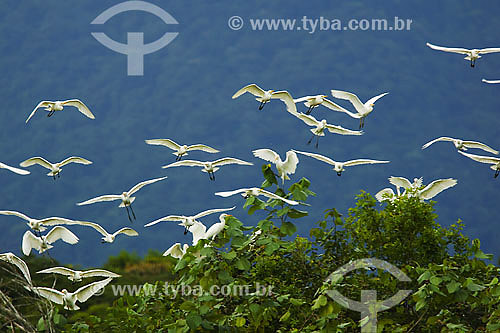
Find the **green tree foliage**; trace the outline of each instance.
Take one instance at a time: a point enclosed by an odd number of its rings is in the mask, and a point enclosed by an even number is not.
[[[192,331],[285,332],[334,332],[357,331],[367,322],[358,313],[342,307],[327,295],[328,290],[336,289],[348,298],[360,300],[360,290],[377,290],[377,300],[387,299],[402,289],[412,290],[412,294],[398,305],[378,314],[378,330],[390,332],[462,332],[499,331],[500,324],[498,267],[486,262],[492,258],[480,250],[479,240],[471,241],[462,234],[463,223],[459,221],[446,229],[435,222],[434,202],[426,203],[413,196],[403,196],[379,205],[372,196],[364,192],[358,195],[356,204],[345,217],[335,209],[325,210],[324,219],[309,231],[311,238],[293,237],[297,225],[307,218],[307,198],[315,194],[309,189],[310,183],[305,177],[287,189],[280,187],[268,165],[262,168],[265,180],[262,185],[280,196],[301,202],[299,206],[290,206],[280,200],[262,200],[252,197],[247,198],[245,206],[252,217],[262,217],[255,228],[246,226],[236,217],[227,218],[225,229],[213,240],[202,240],[195,246],[190,247],[182,258],[163,257],[152,251],[146,259],[169,268],[169,278],[151,279],[143,286],[140,295],[124,295],[115,299],[112,306],[71,318],[66,327],[68,331],[91,332],[188,332]],[[345,276],[326,281],[328,276],[346,263],[363,258],[375,258],[385,260],[399,268],[410,278],[411,282],[400,282],[388,272],[363,269],[354,270]],[[124,272],[140,263],[139,257],[122,252],[119,256],[109,259],[105,267]],[[124,283],[116,279],[113,284]]]

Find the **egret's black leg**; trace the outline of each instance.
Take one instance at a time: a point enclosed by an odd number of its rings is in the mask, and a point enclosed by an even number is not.
[[[55,112],[53,109],[52,111],[49,111],[48,115],[47,113],[47,117],[51,117],[54,113]]]
[[[317,138],[315,146],[316,149],[318,149],[319,141],[319,136],[316,136]]]
[[[184,233],[185,236],[188,232],[188,228],[185,228]]]
[[[313,133],[313,136],[311,138],[307,143],[308,146],[312,141],[315,135]]]
[[[259,106],[259,110],[262,110],[266,103],[267,102],[261,102]]]
[[[54,181],[56,178],[56,174],[54,172],[53,177]]]
[[[128,218],[130,222],[133,222],[130,216],[129,209],[128,211],[128,206],[125,206],[127,212]]]
[[[471,60],[471,67],[475,67],[475,60]]]
[[[337,172],[337,175],[340,176],[341,176],[341,172]]]
[[[500,171],[498,168],[495,173],[494,178],[497,178],[500,173]]]
[[[134,219],[136,219],[136,217],[132,207],[132,205],[130,205],[130,209],[132,213]]]
[[[309,115],[312,111],[314,107],[315,106],[310,106],[308,110],[306,111],[306,115]]]
[[[215,181],[215,175],[212,171],[211,176],[212,174],[212,180]]]
[[[60,178],[60,172],[58,172],[57,175],[58,178]]]

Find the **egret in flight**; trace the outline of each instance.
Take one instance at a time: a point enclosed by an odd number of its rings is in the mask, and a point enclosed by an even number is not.
[[[450,47],[446,47],[438,46],[428,43],[426,43],[427,46],[435,50],[441,51],[461,54],[466,55],[465,60],[469,60],[471,67],[474,67],[477,59],[481,58],[481,54],[484,54],[500,52],[500,48],[494,48],[474,49],[456,48]]]
[[[383,93],[371,98],[363,104],[355,94],[348,92],[337,90],[331,90],[332,96],[336,98],[347,100],[353,105],[357,112],[358,113],[353,113],[343,108],[337,111],[343,112],[356,119],[360,119],[359,129],[364,128],[364,120],[373,110],[376,101],[389,93]]]
[[[92,162],[80,157],[72,156],[60,162],[56,163],[52,163],[41,157],[33,157],[26,160],[20,163],[20,167],[28,167],[37,164],[41,166],[50,170],[47,176],[51,176],[55,179],[60,177],[60,172],[62,171],[62,167],[70,163],[76,163],[86,165],[92,164]]]
[[[218,153],[219,151],[203,144],[185,145],[181,145],[177,143],[170,139],[151,139],[149,140],[145,140],[146,143],[150,145],[159,145],[167,147],[175,151],[173,154],[176,156],[176,161],[180,161],[183,156],[188,155],[188,151],[198,150],[210,153]]]
[[[208,173],[210,180],[215,181],[215,177],[214,173],[218,170],[220,166],[231,164],[248,165],[253,165],[253,163],[248,162],[238,159],[230,157],[226,157],[213,161],[207,161],[185,160],[172,163],[168,165],[161,167],[163,168],[167,168],[181,166],[200,167],[203,169],[200,171]]]
[[[235,99],[247,92],[248,92],[257,97],[256,100],[260,102],[259,110],[262,110],[265,105],[272,99],[279,99],[284,102],[287,108],[287,111],[293,114],[297,112],[295,104],[293,99],[290,94],[286,91],[280,91],[268,90],[266,91],[261,88],[255,84],[249,84],[236,92],[232,97],[232,99]]]
[[[47,117],[51,117],[56,111],[62,111],[65,106],[72,106],[77,108],[80,112],[86,116],[91,119],[95,119],[95,117],[89,109],[83,102],[78,99],[70,99],[72,100],[58,101],[41,101],[34,109],[27,119],[26,123],[33,117],[36,111],[40,108],[44,108],[48,112]]]

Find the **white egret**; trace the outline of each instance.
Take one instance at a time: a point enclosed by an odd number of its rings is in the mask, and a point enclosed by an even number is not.
[[[24,277],[31,286],[32,284],[30,273],[27,264],[21,259],[12,253],[10,252],[6,252],[8,253],[1,253],[0,256],[0,260],[2,260],[14,265],[20,270]]]
[[[462,152],[463,151],[457,151],[460,153],[465,156],[470,158],[471,159],[481,163],[492,164],[490,168],[495,171],[494,178],[497,178],[500,173],[500,158],[491,157],[478,155],[471,154]]]
[[[186,234],[189,226],[193,225],[197,220],[203,217],[211,214],[233,210],[235,207],[225,209],[214,209],[206,210],[197,214],[192,216],[176,215],[170,215],[156,220],[145,225],[144,227],[148,227],[156,224],[160,222],[173,221],[178,222],[182,222],[178,225],[184,226],[185,230],[184,234]]]
[[[313,116],[300,113],[296,116],[308,125],[316,128],[309,129],[313,134],[312,138],[306,144],[310,144],[316,135],[317,139],[315,147],[318,148],[319,138],[321,136],[325,136],[324,131],[327,130],[331,133],[339,134],[344,135],[362,135],[364,131],[356,131],[348,129],[342,128],[344,127],[328,124],[326,120],[324,119],[320,121],[316,120]]]
[[[65,288],[61,291],[52,288],[44,287],[36,287],[32,288],[34,292],[40,296],[45,298],[52,302],[59,304],[64,305],[64,309],[71,310],[78,310],[80,309],[76,302],[82,303],[86,301],[91,297],[102,289],[108,284],[112,281],[112,278],[107,278],[100,281],[94,282],[79,288],[74,293],[68,292]]]
[[[56,176],[60,178],[60,172],[62,171],[62,167],[70,163],[75,163],[87,165],[92,164],[92,162],[80,157],[72,156],[60,162],[56,163],[52,163],[41,157],[33,157],[26,160],[20,163],[20,167],[28,167],[37,164],[50,170],[52,170],[46,176],[52,176],[55,180]]]
[[[46,111],[48,111],[47,117],[51,117],[55,111],[62,111],[65,106],[72,106],[77,108],[80,112],[86,116],[91,119],[95,119],[95,117],[89,109],[83,102],[78,99],[70,99],[72,100],[58,101],[41,101],[34,109],[27,119],[26,123],[33,117],[36,111],[40,108],[45,108]]]
[[[422,149],[425,149],[431,145],[436,142],[442,141],[453,142],[454,145],[456,149],[460,150],[465,151],[469,148],[477,148],[498,155],[499,153],[500,152],[480,142],[472,141],[468,141],[460,139],[457,139],[449,137],[439,137],[427,143],[422,146]]]
[[[292,100],[295,104],[296,103],[304,102],[304,105],[309,108],[308,109],[305,114],[308,115],[312,112],[313,109],[320,105],[322,105],[332,110],[339,111],[343,111],[344,109],[340,106],[333,102],[327,99],[328,96],[324,95],[315,95],[311,96],[307,96]]]
[[[151,139],[149,140],[145,140],[146,143],[150,145],[159,145],[167,147],[175,151],[173,154],[176,156],[176,161],[181,160],[182,156],[188,155],[188,151],[199,150],[210,153],[218,153],[219,151],[203,144],[185,145],[181,145],[177,143],[170,139]]]
[[[266,103],[267,103],[272,99],[279,99],[284,102],[287,108],[287,111],[293,114],[297,112],[295,104],[293,99],[290,94],[286,91],[280,91],[268,90],[266,91],[261,88],[255,84],[249,84],[236,92],[232,97],[232,99],[238,98],[238,97],[247,92],[248,92],[258,97],[255,99],[260,102],[259,110],[262,110]]]
[[[341,176],[342,172],[345,171],[345,167],[360,165],[367,164],[377,164],[388,163],[391,161],[385,161],[366,159],[359,159],[342,162],[338,162],[331,159],[325,156],[319,154],[299,151],[294,151],[297,153],[312,157],[316,159],[331,165],[334,166],[333,170],[338,174],[336,175]]]
[[[364,128],[364,120],[373,110],[375,102],[379,99],[383,97],[389,93],[383,93],[371,98],[363,104],[355,94],[348,92],[337,90],[331,90],[332,96],[336,98],[347,100],[353,105],[357,112],[358,113],[353,113],[343,108],[337,110],[345,113],[352,117],[360,120],[359,128]]]
[[[101,234],[103,235],[101,242],[102,243],[111,243],[115,240],[116,236],[120,234],[124,234],[128,236],[138,236],[138,234],[134,229],[127,227],[122,228],[113,233],[112,234],[108,232],[100,225],[96,223],[92,222],[79,221],[78,225],[79,224],[84,226],[88,226],[93,228]]]
[[[38,250],[40,254],[54,246],[50,245],[60,239],[69,244],[75,244],[79,241],[78,237],[66,228],[61,226],[56,226],[50,230],[47,234],[40,237],[35,236],[34,234],[27,230],[23,235],[22,246],[23,253],[27,256],[29,255],[32,249]]]
[[[107,277],[116,278],[122,276],[115,273],[102,269],[96,269],[88,270],[84,271],[74,270],[64,267],[53,267],[49,268],[36,272],[42,274],[49,274],[54,273],[63,275],[67,277],[70,281],[74,282],[78,282],[82,281],[82,279],[90,277]]]
[[[21,175],[25,175],[30,174],[30,172],[26,170],[21,169],[13,167],[10,166],[1,162],[0,163],[0,169],[6,169],[14,173]]]
[[[93,204],[94,203],[108,201],[121,200],[119,207],[121,208],[125,207],[128,215],[129,221],[133,222],[132,221],[128,208],[129,206],[132,213],[134,220],[136,217],[132,207],[132,203],[134,202],[136,198],[131,196],[145,186],[167,178],[167,176],[163,177],[153,179],[141,182],[132,187],[130,190],[119,195],[105,195],[90,199],[86,201],[76,204],[80,206],[83,205]]]
[[[280,200],[290,205],[296,205],[300,204],[296,201],[287,199],[265,190],[260,188],[252,187],[254,188],[244,188],[231,191],[217,192],[214,194],[223,197],[228,197],[236,194],[240,194],[245,199],[251,196],[256,197],[262,195],[274,200]]]
[[[215,177],[214,173],[218,170],[220,166],[231,164],[248,165],[252,165],[254,164],[242,160],[230,157],[226,157],[213,161],[205,161],[187,160],[175,162],[168,165],[161,167],[163,168],[167,168],[181,166],[188,166],[192,167],[194,166],[204,168],[200,171],[208,173],[209,179],[214,181]]]
[[[422,200],[428,200],[434,197],[438,194],[447,189],[456,185],[457,184],[457,180],[450,178],[446,179],[442,179],[436,180],[427,185],[428,186],[423,187],[423,178],[415,178],[413,182],[411,182],[407,179],[403,177],[399,177],[391,176],[389,178],[389,182],[397,187],[399,197],[399,188],[404,188],[405,192],[401,195],[416,196]]]
[[[482,79],[482,82],[492,84],[499,84],[500,82],[500,80],[490,80]]]
[[[290,180],[288,174],[294,174],[296,170],[297,165],[299,162],[298,158],[294,151],[291,150],[286,153],[286,158],[283,162],[280,157],[277,153],[270,149],[258,149],[253,151],[254,156],[275,164],[278,172],[278,176],[282,179],[282,184],[284,184],[285,179]]]
[[[475,67],[475,61],[480,58],[481,58],[481,54],[486,54],[491,53],[500,52],[500,48],[492,48],[476,49],[454,48],[438,46],[428,43],[425,44],[432,49],[440,51],[455,53],[462,54],[466,55],[465,60],[470,60],[471,67]]]
[[[193,246],[196,246],[199,240],[204,239],[213,239],[225,228],[226,218],[233,216],[228,214],[224,213],[219,215],[219,223],[214,224],[207,230],[205,225],[203,223],[196,221],[190,226],[188,227],[188,231],[192,233],[193,237]]]
[[[224,228],[226,223],[226,218],[232,217],[232,215],[224,213],[219,216],[219,220],[220,222],[213,224],[207,231],[205,235],[205,239],[210,239],[211,237],[212,241]]]
[[[181,244],[180,243],[176,243],[173,245],[163,253],[163,256],[167,256],[170,255],[175,258],[180,259],[183,257],[189,247],[189,245],[188,244],[184,244],[181,248]]]
[[[46,226],[66,225],[75,224],[79,222],[68,219],[59,217],[50,217],[42,219],[37,219],[29,217],[22,213],[15,211],[9,211],[1,210],[0,213],[1,215],[5,215],[16,216],[26,221],[28,226],[35,231],[42,232],[46,230]]]

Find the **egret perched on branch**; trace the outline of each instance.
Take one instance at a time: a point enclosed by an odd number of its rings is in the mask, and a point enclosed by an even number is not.
[[[319,137],[324,136],[325,129],[331,133],[339,134],[344,135],[362,135],[364,131],[358,131],[342,128],[344,127],[328,124],[326,120],[324,119],[320,121],[316,120],[313,116],[300,113],[296,116],[308,125],[316,128],[309,129],[313,134],[312,138],[306,144],[310,144],[316,135],[317,139],[315,147],[318,149]]]
[[[443,141],[452,142],[454,145],[456,149],[460,150],[465,151],[469,148],[476,148],[498,155],[499,153],[500,152],[480,142],[474,141],[468,141],[460,139],[457,139],[449,137],[439,137],[427,143],[422,146],[422,149],[425,149],[431,145],[436,142]]]
[[[45,298],[52,302],[59,304],[64,305],[64,309],[71,310],[77,310],[81,309],[76,304],[77,301],[82,303],[86,301],[112,281],[111,277],[100,281],[94,282],[79,288],[74,293],[68,292],[65,288],[61,291],[52,288],[44,287],[35,287],[31,289],[40,296]]]
[[[121,208],[125,207],[126,208],[129,220],[132,222],[128,207],[130,207],[134,220],[136,217],[132,207],[132,203],[134,202],[136,198],[131,196],[145,186],[165,179],[168,176],[162,177],[141,182],[132,187],[130,190],[119,195],[105,195],[94,198],[77,204],[78,206],[91,204],[99,202],[108,201],[121,200],[119,207]]]
[[[200,144],[188,145],[190,146],[177,144],[177,143],[170,139],[151,139],[149,140],[145,140],[146,143],[150,145],[161,145],[169,148],[175,151],[173,154],[176,155],[176,161],[181,160],[182,156],[188,155],[188,151],[199,150],[210,153],[218,153],[219,151],[206,145]]]
[[[77,108],[80,112],[86,116],[91,119],[95,119],[95,117],[89,109],[83,102],[78,99],[70,99],[72,100],[58,101],[41,101],[34,109],[27,119],[26,123],[33,117],[36,111],[40,108],[45,108],[45,111],[48,111],[47,117],[51,117],[56,111],[62,111],[65,106],[72,106]]]
[[[28,167],[37,164],[52,171],[50,171],[46,176],[52,176],[55,180],[56,176],[60,178],[60,172],[62,171],[62,167],[70,163],[76,163],[86,165],[92,164],[92,162],[80,157],[72,156],[60,162],[56,163],[52,163],[41,157],[33,157],[26,160],[20,163],[20,167]]]
[[[500,158],[484,156],[471,154],[462,152],[463,151],[458,151],[458,152],[467,157],[471,159],[481,163],[492,164],[490,168],[495,171],[494,178],[497,178],[500,173]]]
[[[213,161],[205,161],[205,162],[193,160],[185,160],[172,163],[161,168],[165,168],[175,167],[179,166],[202,167],[202,172],[208,173],[209,179],[215,181],[215,177],[214,173],[218,170],[220,166],[231,164],[248,165],[252,165],[254,164],[242,160],[230,157],[226,157]]]
[[[343,108],[337,110],[345,113],[352,117],[360,120],[359,128],[364,128],[364,120],[373,110],[376,101],[389,93],[386,92],[371,98],[363,104],[355,94],[348,92],[337,90],[331,90],[332,96],[336,98],[347,100],[355,107],[357,113],[353,113]]]
[[[465,60],[470,60],[471,67],[475,67],[475,61],[480,58],[481,58],[481,54],[484,54],[500,52],[500,48],[492,48],[476,49],[454,48],[438,46],[428,43],[426,43],[427,46],[435,50],[454,53],[462,54],[466,55]]]
[[[286,158],[283,162],[280,157],[277,153],[270,149],[258,149],[253,151],[254,156],[275,164],[278,172],[278,176],[282,179],[282,184],[284,184],[285,179],[290,180],[288,174],[294,174],[296,170],[297,165],[299,161],[295,152],[291,150],[286,153]]]
[[[293,114],[297,112],[295,104],[293,99],[290,94],[286,91],[280,91],[268,90],[266,91],[261,88],[255,84],[249,84],[236,92],[232,97],[232,99],[235,99],[247,92],[248,92],[258,97],[255,99],[260,102],[259,110],[262,110],[265,105],[272,99],[279,99],[284,102],[287,108],[287,111]]]
[[[345,171],[344,167],[346,167],[367,164],[375,164],[388,163],[391,161],[383,161],[367,159],[359,159],[342,162],[338,162],[331,159],[325,156],[319,154],[299,151],[294,151],[304,155],[309,156],[326,163],[334,166],[333,170],[337,173],[338,176],[341,176],[342,172]]]

